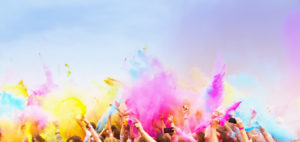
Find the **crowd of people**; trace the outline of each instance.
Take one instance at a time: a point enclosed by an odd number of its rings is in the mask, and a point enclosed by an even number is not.
[[[143,128],[143,124],[136,118],[130,116],[132,112],[124,110],[119,107],[117,109],[117,113],[121,127],[120,129],[111,124],[111,114],[104,128],[98,133],[95,123],[89,121],[86,117],[76,118],[77,123],[85,133],[85,138],[78,136],[72,136],[67,139],[67,142],[118,142],[116,141],[125,142],[168,142],[172,141],[185,142],[256,142],[273,142],[277,141],[260,125],[260,127],[251,129],[246,131],[246,129],[251,128],[251,122],[246,124],[239,118],[232,116],[222,124],[221,120],[222,112],[218,110],[214,111],[211,115],[211,119],[208,124],[198,131],[191,130],[189,126],[190,117],[189,110],[189,106],[184,105],[180,111],[182,111],[183,116],[183,127],[177,127],[172,114],[166,116],[162,115],[160,120],[153,121],[153,127],[155,127],[156,135],[152,136]],[[63,142],[59,129],[59,123],[55,120],[54,124],[57,130],[55,134],[56,138],[56,142]],[[32,137],[32,142],[45,142],[45,138],[38,134]],[[256,113],[254,112],[251,116],[251,120],[255,119]],[[29,142],[28,138],[24,136],[23,142]]]

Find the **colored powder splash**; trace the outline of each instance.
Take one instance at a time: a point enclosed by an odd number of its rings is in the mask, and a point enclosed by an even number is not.
[[[141,59],[146,62],[142,63],[136,64],[138,62],[131,62],[136,66],[129,70],[131,75],[134,80],[138,74],[140,77],[135,81],[131,87],[126,88],[126,92],[122,96],[128,109],[135,114],[131,117],[135,117],[139,119],[143,125],[144,129],[151,135],[154,136],[156,135],[155,128],[153,128],[153,120],[159,120],[162,114],[167,114],[171,112],[177,106],[180,101],[176,97],[176,87],[177,83],[176,80],[172,74],[164,71],[161,66],[155,59],[151,59],[145,56],[145,54],[141,52],[137,53]],[[148,65],[147,67],[139,65]],[[131,73],[134,72],[134,74]]]
[[[43,65],[44,72],[46,77],[46,83],[42,84],[38,89],[34,89],[31,94],[30,94],[28,98],[28,102],[27,105],[36,105],[40,106],[41,105],[40,102],[40,98],[41,100],[42,96],[44,96],[51,92],[51,91],[57,87],[57,86],[58,85],[54,84],[52,74],[49,68],[45,65]]]
[[[77,98],[73,97],[69,97],[61,101],[56,105],[55,109],[54,116],[56,116],[59,122],[61,127],[60,131],[63,138],[64,139],[66,139],[71,136],[75,135],[79,136],[84,137],[83,133],[81,129],[78,124],[77,125],[76,119],[81,118],[86,115],[86,106]]]
[[[240,101],[233,104],[233,105],[226,110],[224,115],[220,122],[221,125],[223,126],[224,125],[226,121],[228,121],[231,116],[230,112],[231,114],[231,112],[235,112],[238,107],[239,107],[242,102],[243,101]]]
[[[145,49],[140,49],[138,52],[137,56],[134,56],[133,59],[129,60],[126,59],[125,61],[126,65],[126,68],[129,72],[132,79],[135,80],[147,73],[149,70],[150,72],[149,68],[152,68],[154,72],[153,64],[157,64],[156,60],[155,59],[151,60],[150,61],[148,56],[146,56]]]
[[[207,102],[207,108],[209,112],[213,112],[214,111],[222,104],[223,100],[223,91],[224,87],[223,86],[223,82],[224,72],[223,72],[216,74],[213,81],[210,89],[208,90],[206,104]]]
[[[79,116],[80,118],[84,116],[86,113],[86,106],[78,99],[74,97],[69,97],[71,98],[67,98],[58,103],[55,110],[55,115],[65,115],[67,113],[72,113],[67,115],[72,115],[69,117],[77,117]]]
[[[151,78],[145,77],[140,80],[133,86],[128,90],[127,94],[123,94],[128,97],[126,97],[126,104],[129,110],[134,113],[136,117],[140,120],[144,127],[146,131],[150,133],[151,135],[155,135],[154,129],[152,125],[153,120],[158,120],[162,114],[167,114],[171,112],[175,108],[179,101],[177,99],[175,94],[176,92],[176,87],[173,79],[171,75],[163,73],[157,74]]]
[[[68,86],[59,86],[62,88],[58,88],[50,93],[44,96],[43,97],[40,101],[41,103],[41,107],[51,113],[51,114],[58,122],[60,126],[60,131],[62,135],[63,140],[65,140],[69,137],[75,135],[77,135],[83,138],[84,138],[84,133],[81,129],[79,125],[77,123],[76,118],[81,118],[81,117],[86,115],[87,111],[87,107],[85,102],[84,102],[82,98],[87,96],[84,95],[87,94],[81,91],[83,90],[76,89],[72,87]],[[52,126],[50,126],[46,128],[46,132],[47,131],[45,135],[50,135],[54,131]]]
[[[28,97],[28,92],[26,87],[23,82],[23,80],[22,80],[16,85],[12,85],[4,86],[2,87],[2,91],[12,94],[19,95],[26,97]]]
[[[110,107],[110,104],[117,100],[120,89],[121,83],[117,79],[109,78],[102,82],[106,84],[104,84],[93,82],[88,88],[84,88],[79,86],[73,82],[69,82],[64,86],[60,86],[43,97],[40,101],[44,109],[49,111],[54,116],[58,119],[60,126],[60,131],[62,132],[62,136],[65,141],[69,136],[77,135],[84,138],[85,134],[77,123],[76,120],[77,116],[79,118],[85,116],[90,122],[94,122],[96,123],[99,119],[103,120],[102,118],[107,116],[106,113]],[[51,126],[45,130],[48,130],[47,135],[51,135],[52,130]]]
[[[49,68],[45,65],[43,67],[45,73],[46,79],[46,83],[40,86],[39,89],[34,90],[32,93],[34,95],[35,95],[39,96],[44,95],[48,93],[54,88],[58,85],[56,85],[54,84],[52,74]]]
[[[206,111],[210,114],[215,111],[218,107],[220,107],[223,101],[223,95],[224,87],[223,80],[225,73],[225,65],[222,61],[220,56],[218,56],[215,62],[214,71],[214,78],[209,89],[208,88],[206,99]]]
[[[65,64],[65,67],[69,70],[67,71],[67,75],[69,78],[71,74],[70,67],[68,64]]]
[[[74,135],[80,136],[80,137],[84,138],[84,133],[81,129],[79,125],[77,123],[76,118],[80,118],[86,114],[87,110],[87,108],[85,104],[82,100],[81,98],[83,94],[82,91],[78,90],[72,88],[64,87],[64,89],[59,88],[44,96],[43,97],[40,101],[41,103],[41,107],[51,113],[52,118],[51,123],[54,118],[57,121],[60,127],[59,127],[62,137],[64,141],[68,138]],[[49,125],[45,128],[45,132],[44,135],[49,136],[53,135],[55,133],[55,129],[50,125]]]
[[[0,94],[0,117],[7,117],[11,119],[16,118],[19,113],[25,109],[26,103],[27,102],[26,98],[25,98],[21,96],[17,96],[3,92],[1,93]]]

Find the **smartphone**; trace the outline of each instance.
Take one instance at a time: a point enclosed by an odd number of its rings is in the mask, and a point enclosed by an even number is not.
[[[174,132],[174,128],[172,127],[167,127],[169,128],[164,128],[164,133],[173,133]]]
[[[237,122],[235,118],[229,118],[228,122],[236,124]]]

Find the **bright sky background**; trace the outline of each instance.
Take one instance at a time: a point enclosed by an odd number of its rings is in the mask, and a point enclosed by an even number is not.
[[[78,82],[86,83],[92,80],[101,80],[109,76],[121,79],[127,78],[123,70],[124,58],[134,56],[137,50],[147,45],[149,55],[156,57],[165,65],[179,73],[180,77],[188,73],[190,69],[197,68],[207,75],[211,74],[216,57],[220,54],[227,66],[227,74],[232,75],[241,72],[246,72],[254,75],[268,83],[282,79],[288,71],[289,56],[285,46],[285,29],[288,16],[299,8],[299,0],[253,0],[249,1],[229,0],[155,0],[149,1],[143,0],[121,1],[111,0],[107,1],[89,0],[28,0],[24,1],[12,0],[0,1],[0,84],[8,82],[15,83],[22,79],[30,86],[38,85],[45,79],[42,69],[43,62],[49,66],[58,82],[66,79],[64,63],[71,65],[72,78]],[[41,53],[43,59],[41,60],[37,53]]]

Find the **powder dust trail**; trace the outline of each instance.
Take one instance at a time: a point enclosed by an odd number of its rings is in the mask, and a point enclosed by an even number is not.
[[[32,90],[32,92],[28,97],[28,101],[27,105],[35,105],[40,106],[41,104],[41,100],[44,96],[48,94],[56,88],[59,87],[53,81],[53,79],[51,71],[46,65],[43,65],[43,69],[46,77],[46,83],[43,84],[37,89]]]
[[[230,114],[231,112],[235,112],[238,107],[239,107],[242,102],[243,101],[240,101],[233,104],[233,105],[226,110],[224,115],[220,122],[221,125],[223,126],[224,125],[226,121],[228,121],[231,115]]]
[[[215,73],[214,78],[209,89],[208,89],[207,93],[205,97],[205,110],[206,112],[204,116],[203,115],[204,119],[205,122],[210,120],[211,116],[211,115],[216,109],[220,107],[223,102],[224,98],[223,95],[224,89],[223,78],[225,74],[225,65],[220,63],[220,61],[217,61],[215,67],[214,71]]]
[[[51,70],[49,68],[44,62],[42,55],[40,53],[38,54],[40,58],[43,65],[43,69],[45,74],[46,80],[47,81],[38,88],[39,89],[35,89],[32,91],[32,95],[38,96],[42,96],[45,95],[58,86],[53,82],[53,78]]]
[[[49,68],[45,65],[43,67],[45,73],[46,79],[46,83],[40,86],[39,89],[33,90],[32,94],[35,95],[39,96],[44,95],[45,95],[50,92],[50,91],[56,87],[58,86],[54,84],[52,74]]]

